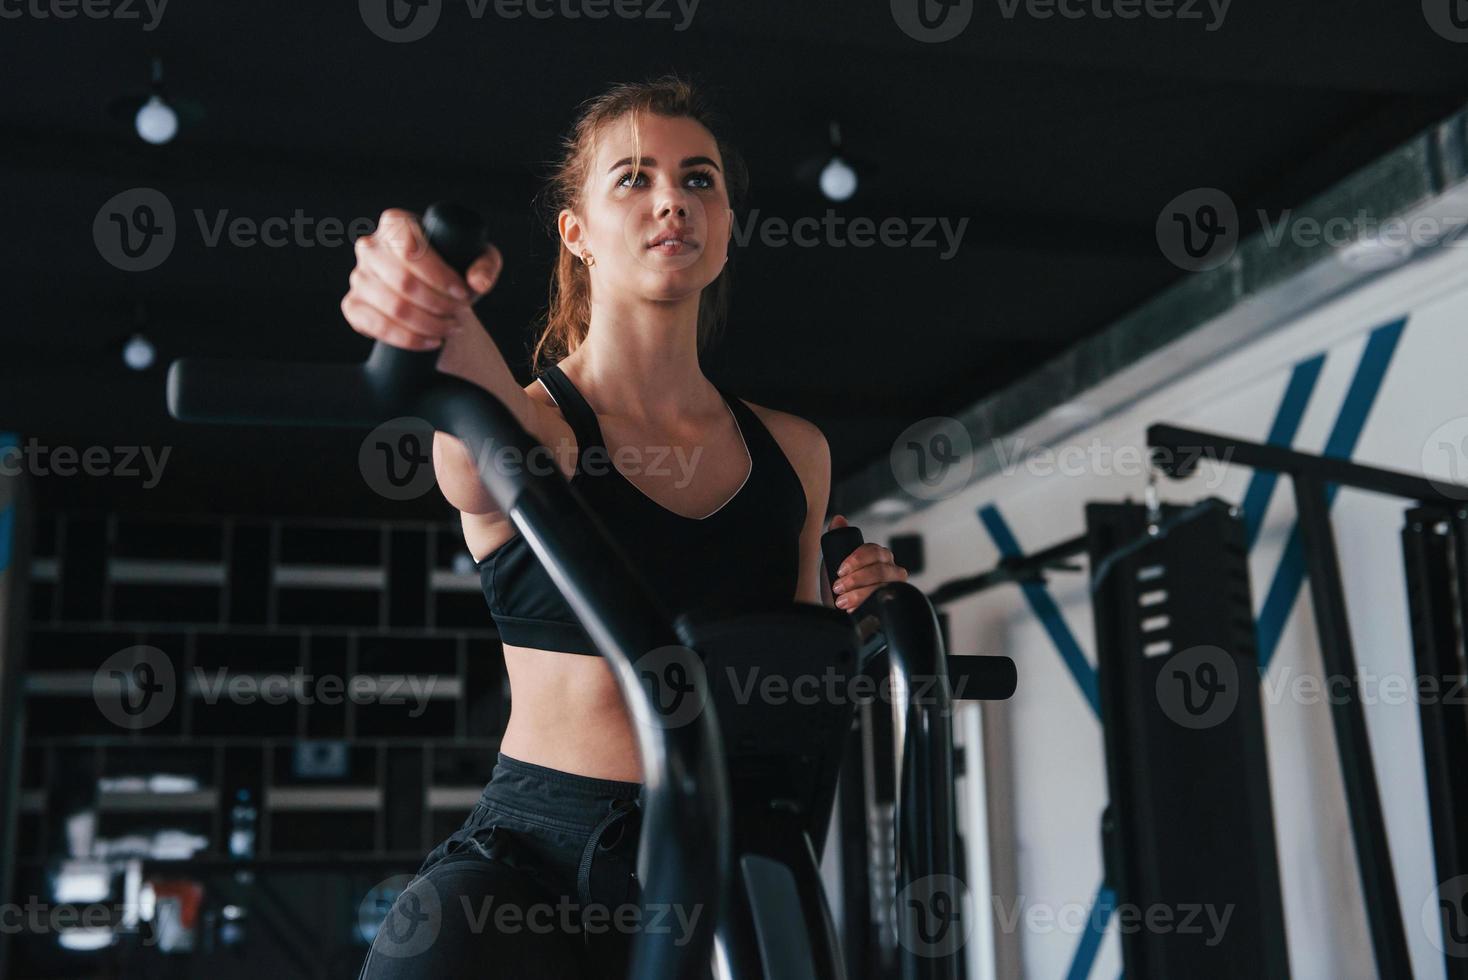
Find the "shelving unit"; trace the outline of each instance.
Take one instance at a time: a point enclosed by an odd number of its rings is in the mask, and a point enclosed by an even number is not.
[[[399,860],[410,870],[432,845],[463,822],[492,767],[509,705],[500,648],[457,526],[449,523],[306,522],[248,519],[186,520],[57,514],[42,518],[35,535],[19,847],[23,863],[33,868],[65,853],[63,818],[80,807],[97,809],[99,838],[173,827],[206,837],[209,845],[191,861],[228,861],[231,811],[242,789],[256,808],[255,865]],[[158,650],[172,669],[171,706],[162,718],[138,730],[120,726],[101,709],[95,686],[99,667],[111,656],[137,646]],[[156,774],[191,777],[199,789],[184,793],[97,793],[97,778]]]

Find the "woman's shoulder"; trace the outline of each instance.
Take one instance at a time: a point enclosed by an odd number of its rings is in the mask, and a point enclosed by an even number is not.
[[[829,488],[831,467],[829,446],[823,432],[812,422],[795,414],[756,404],[740,397],[741,402],[748,407],[765,426],[777,443],[798,475],[809,497],[823,497]]]

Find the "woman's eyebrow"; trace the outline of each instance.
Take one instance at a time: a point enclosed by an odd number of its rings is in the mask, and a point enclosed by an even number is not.
[[[716,170],[720,169],[712,159],[705,156],[696,156],[686,158],[681,161],[681,167],[686,168],[701,165],[711,167]],[[609,173],[622,167],[632,165],[635,161],[630,156],[618,161],[608,168]],[[642,166],[657,167],[657,161],[651,158],[643,157]]]

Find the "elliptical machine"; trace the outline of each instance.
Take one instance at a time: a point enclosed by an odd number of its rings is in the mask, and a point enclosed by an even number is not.
[[[792,601],[736,615],[669,615],[607,531],[560,473],[494,466],[505,446],[524,460],[539,446],[504,405],[483,389],[436,370],[436,352],[411,352],[378,343],[363,364],[335,365],[183,359],[170,365],[167,403],[174,418],[185,422],[371,428],[390,418],[416,416],[465,442],[490,493],[526,540],[611,668],[635,727],[644,780],[643,827],[638,866],[644,905],[706,909],[690,938],[643,931],[635,940],[628,975],[639,980],[691,980],[714,975],[731,980],[844,980],[846,973],[819,873],[819,859],[836,794],[842,750],[858,704],[848,693],[884,650],[890,661],[895,714],[902,737],[896,831],[902,980],[956,980],[961,939],[954,936],[961,885],[955,858],[951,716],[954,686],[973,699],[1007,699],[1016,686],[1014,663],[1005,657],[947,657],[932,605],[910,583],[887,583],[852,613]],[[482,220],[466,208],[438,203],[426,211],[423,224],[430,246],[461,275],[483,251],[487,240]],[[858,528],[830,530],[821,542],[829,574],[862,542]]]

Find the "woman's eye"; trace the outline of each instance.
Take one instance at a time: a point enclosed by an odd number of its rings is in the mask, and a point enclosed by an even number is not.
[[[715,185],[715,180],[713,174],[707,171],[692,171],[685,177],[685,181],[697,189],[712,189]],[[629,169],[618,178],[617,185],[621,189],[632,185],[628,181],[635,181],[637,186],[646,186],[649,181],[648,172],[635,172]]]

